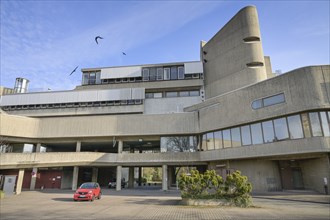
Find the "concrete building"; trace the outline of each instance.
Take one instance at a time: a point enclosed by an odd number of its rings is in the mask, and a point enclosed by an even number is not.
[[[117,178],[117,190],[121,189],[122,170],[127,169],[128,187],[134,187],[136,182],[141,183],[141,167],[162,167],[162,189],[167,190],[176,180],[175,173],[179,167],[195,167],[201,171],[212,168],[225,177],[234,170],[240,170],[252,182],[254,192],[293,189],[304,189],[324,192],[324,180],[330,180],[330,127],[330,65],[303,67],[274,77],[271,69],[269,56],[264,57],[256,7],[249,6],[242,9],[209,41],[200,43],[200,61],[82,69],[82,84],[73,90],[52,92],[3,94],[1,98],[1,131],[0,175],[17,175],[16,193],[25,188],[33,190],[43,188],[75,188],[84,181],[97,181],[105,187],[111,178]],[[134,173],[138,173],[138,178],[134,180]]]

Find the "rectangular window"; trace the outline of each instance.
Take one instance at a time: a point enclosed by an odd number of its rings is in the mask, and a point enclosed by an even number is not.
[[[178,79],[184,79],[184,67],[180,66],[179,68],[178,66]]]
[[[284,140],[289,138],[288,128],[286,118],[278,118],[280,119],[275,119],[274,122],[275,136],[275,140]]]
[[[189,91],[180,91],[179,94],[180,97],[185,97],[189,96]]]
[[[321,120],[322,129],[323,129],[324,136],[330,136],[329,125],[329,124],[326,112],[320,112]]]
[[[154,98],[162,98],[162,93],[154,93]]]
[[[92,85],[96,83],[96,74],[94,73],[90,73],[89,78],[88,84],[92,84]]]
[[[143,76],[142,74],[143,79],[141,80],[145,81],[149,81],[149,69],[143,69]]]
[[[89,73],[85,73],[83,74],[82,85],[87,85],[88,83],[89,77]]]
[[[207,133],[207,150],[214,150],[215,146],[214,148],[214,139],[213,132],[209,132],[211,133]]]
[[[303,138],[304,136],[302,126],[300,115],[293,115],[295,116],[290,116],[286,118],[288,119],[289,131],[290,139],[294,139]]]
[[[312,131],[312,135],[315,136],[322,136],[322,132],[319,116],[320,115],[316,112],[312,112],[314,113],[309,113],[309,115]]]
[[[157,80],[163,80],[164,75],[163,70],[163,68],[157,68]]]
[[[205,134],[203,135],[202,144],[202,150],[205,150],[203,151],[207,150],[207,135]]]
[[[284,93],[282,93],[280,94],[266,98],[263,99],[263,105],[264,107],[272,105],[281,103],[285,102],[285,98]]]
[[[149,80],[151,81],[155,81],[157,76],[156,69],[157,68],[150,68],[149,71]]]
[[[219,149],[223,148],[222,137],[222,131],[216,131],[218,132],[214,132],[214,139],[215,145],[215,149]]]
[[[308,114],[306,113],[302,113],[304,114],[301,114],[302,123],[304,134],[306,138],[311,137],[311,131],[309,121]]]
[[[166,97],[177,97],[178,96],[178,92],[166,92]]]
[[[189,96],[199,96],[200,95],[199,90],[195,90],[197,91],[191,91],[189,92]]]
[[[152,93],[145,93],[145,98],[153,98],[154,96],[154,94]]]
[[[271,121],[265,121],[267,122],[262,122],[263,134],[265,144],[266,143],[273,142],[275,137],[274,134],[273,122]]]
[[[252,143],[255,144],[262,144],[263,142],[263,138],[261,126],[261,123],[255,123],[257,124],[252,124],[251,127]]]
[[[164,80],[170,80],[170,68],[164,68]]]
[[[263,107],[262,104],[262,99],[258,99],[260,100],[256,100],[252,102],[252,105],[251,105],[254,110],[255,108],[255,110]]]
[[[232,128],[231,130],[231,134],[232,146],[235,147],[241,146],[241,134],[239,126],[238,128]]]
[[[174,80],[178,79],[178,75],[177,68],[178,67],[174,66],[172,67],[171,68],[170,79],[173,80]]]
[[[101,84],[101,79],[100,78],[101,72],[96,72],[96,84]]]
[[[242,145],[251,145],[252,143],[251,139],[250,126],[248,125],[244,126],[241,127],[242,139]]]
[[[228,148],[231,147],[231,134],[230,129],[226,129],[228,130],[223,130],[223,140],[224,148]]]

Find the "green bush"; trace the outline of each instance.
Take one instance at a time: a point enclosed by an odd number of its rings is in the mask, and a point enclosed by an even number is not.
[[[250,194],[252,190],[252,185],[248,181],[247,177],[241,175],[240,171],[236,171],[226,177],[226,181],[225,182],[221,176],[216,174],[215,170],[207,170],[204,174],[200,174],[198,170],[192,170],[190,175],[185,174],[181,174],[179,180],[179,186],[181,193],[182,198],[199,199],[224,199],[237,206],[245,207],[250,206],[252,202]]]

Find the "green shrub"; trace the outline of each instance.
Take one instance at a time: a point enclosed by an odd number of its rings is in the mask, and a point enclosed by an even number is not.
[[[182,198],[199,199],[224,199],[237,206],[245,207],[250,206],[252,202],[250,194],[252,190],[252,185],[248,181],[247,177],[241,175],[240,171],[236,171],[226,177],[226,181],[225,182],[221,176],[216,174],[215,170],[207,170],[204,174],[200,174],[198,170],[192,170],[190,175],[185,174],[181,174],[179,181],[179,186],[181,193]]]

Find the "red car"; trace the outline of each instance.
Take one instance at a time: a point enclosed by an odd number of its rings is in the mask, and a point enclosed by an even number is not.
[[[78,188],[74,194],[74,201],[83,200],[94,201],[95,198],[100,199],[102,194],[101,189],[98,183],[94,182],[87,182],[85,183],[84,183]]]

